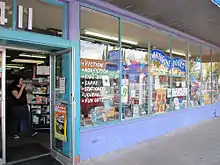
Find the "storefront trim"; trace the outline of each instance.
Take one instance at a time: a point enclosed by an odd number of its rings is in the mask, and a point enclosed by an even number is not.
[[[54,47],[61,48],[68,48],[72,47],[72,42],[68,40],[61,38],[53,36],[45,35],[36,33],[20,31],[18,30],[13,30],[4,28],[0,28],[0,40],[4,41],[6,45],[9,41],[15,42],[19,42],[31,44],[36,44],[44,46]]]

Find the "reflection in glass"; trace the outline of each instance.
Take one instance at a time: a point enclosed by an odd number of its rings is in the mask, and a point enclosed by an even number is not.
[[[5,12],[5,18],[8,20],[3,23],[5,24],[0,26],[4,27],[9,28],[12,28],[12,12],[13,4],[13,0],[1,0],[0,2],[4,2]]]
[[[215,103],[220,102],[220,59],[219,52],[215,51],[212,51],[212,62],[213,60],[212,65],[212,103]]]
[[[189,107],[192,107],[201,105],[201,72],[202,67],[201,58],[201,48],[199,45],[191,44],[190,42],[189,47],[189,83]]]
[[[112,121],[118,119],[119,119],[119,94],[120,96],[119,87],[119,51],[118,47],[113,47],[109,45],[105,45],[95,44],[85,41],[81,41],[81,57],[92,57],[92,59],[88,58],[81,58],[81,115],[82,113],[81,120],[81,124],[82,126],[98,124],[102,122]]]
[[[151,61],[150,62],[150,85],[151,89],[149,93],[152,97],[150,97],[150,101],[151,105],[150,114],[153,113],[163,113],[169,111],[173,110],[173,106],[171,92],[171,83],[170,85],[171,79],[170,75],[171,73],[170,64],[171,60],[170,55],[170,39],[169,35],[161,34],[150,30],[151,46],[152,48],[150,56]]]
[[[53,140],[52,149],[58,152],[67,157],[71,158],[72,156],[72,141],[71,137],[72,133],[72,107],[70,95],[71,91],[71,86],[68,84],[71,84],[71,72],[66,72],[67,69],[71,68],[70,65],[71,65],[70,54],[63,54],[65,55],[60,55],[52,57],[55,61],[54,65],[52,64],[54,67],[55,76],[54,74],[55,83],[53,87],[53,82],[52,85],[54,94],[53,101],[54,106],[52,110],[52,120],[53,124],[52,131],[52,136]],[[68,63],[66,62],[69,61]]]
[[[185,41],[178,38],[172,37],[172,64],[173,62],[172,71],[172,92],[173,106],[173,110],[177,110],[187,108],[188,106],[188,101],[187,103],[188,97],[188,81],[187,77],[188,61],[188,55],[191,56],[190,52],[189,54],[188,51],[188,43]]]
[[[210,49],[208,48],[203,48],[202,61],[202,89],[203,87],[202,92],[202,103],[206,105],[209,104],[211,104],[212,97],[212,93],[211,86],[212,88],[211,74],[212,76],[211,71],[211,56]]]
[[[17,28],[21,30],[29,31],[44,34],[50,35],[57,36],[61,37],[63,33],[63,26],[63,21],[63,10],[64,10],[63,6],[58,6],[47,3],[40,0],[17,0],[17,4],[19,7],[19,5],[23,6],[22,12],[23,16],[22,28],[17,24]],[[30,30],[28,27],[28,23],[29,23],[32,22],[32,27]],[[28,14],[30,13],[29,9],[32,9],[32,15]],[[18,23],[19,21],[16,22]]]
[[[120,92],[120,88],[119,73],[120,63],[119,38],[119,23],[118,19],[103,13],[94,11],[84,7],[81,7],[81,40],[80,44],[81,48],[80,52],[81,62],[80,60],[81,68],[81,74],[80,78],[81,82],[81,89],[80,87],[81,95],[81,126],[86,126],[97,125],[108,122],[112,121],[119,120]],[[93,21],[94,19],[99,20],[98,22]]]
[[[148,28],[135,24],[123,20],[122,25],[122,38],[127,40],[130,39],[135,43],[128,45],[130,44],[123,44],[123,48],[122,57],[123,55],[122,68],[122,105],[123,119],[128,119],[141,116],[147,115],[149,114],[148,109],[148,96],[149,84],[148,79],[149,75],[148,68],[148,52],[147,48],[148,46]]]

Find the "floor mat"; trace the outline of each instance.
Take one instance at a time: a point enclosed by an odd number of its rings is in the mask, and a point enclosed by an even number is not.
[[[39,158],[27,161],[21,163],[17,163],[13,165],[63,165],[57,161],[49,155],[50,156],[46,156]]]
[[[8,147],[7,150],[7,162],[16,161],[21,159],[25,159],[27,158],[36,156],[48,153],[50,152],[49,149],[44,148],[41,144],[37,143],[29,143],[31,144],[26,144],[14,147]]]

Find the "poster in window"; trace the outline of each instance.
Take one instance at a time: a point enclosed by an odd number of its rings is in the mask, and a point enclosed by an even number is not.
[[[160,113],[165,111],[166,105],[166,89],[159,89],[157,90],[156,91],[156,113]]]
[[[128,86],[123,85],[121,88],[122,92],[121,91],[122,95],[122,102],[124,103],[128,103]]]
[[[61,141],[66,142],[67,140],[66,129],[67,125],[66,116],[66,110],[67,110],[66,106],[57,105],[56,107],[55,105],[54,120],[54,124],[55,138]]]
[[[109,76],[105,76],[107,75],[103,76],[102,77],[102,82],[104,87],[110,87],[110,83]]]

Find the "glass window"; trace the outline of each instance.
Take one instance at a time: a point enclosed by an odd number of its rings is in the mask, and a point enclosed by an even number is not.
[[[56,6],[52,4],[47,3],[40,0],[17,0],[18,9],[17,28],[22,30],[34,32],[44,34],[58,36],[62,36],[64,26],[63,25],[63,13],[64,7],[62,6]]]
[[[13,1],[11,0],[2,0],[0,1],[1,5],[1,12],[2,12],[5,14],[1,15],[0,16],[1,21],[0,26],[8,28],[12,28],[12,11]]]
[[[211,98],[212,94],[211,87],[212,86],[211,79],[211,56],[210,49],[205,47],[203,47],[202,62],[202,98],[203,104],[208,105],[206,104],[211,104]]]
[[[212,50],[212,77],[212,103],[215,103],[220,102],[220,52],[218,51]]]
[[[119,58],[120,54],[119,47],[119,20],[111,16],[82,7],[81,10],[81,55],[80,53],[81,59],[81,126],[97,125],[105,122],[117,120],[119,119],[120,91],[119,70]],[[100,21],[93,21],[98,20]]]
[[[187,73],[188,67],[188,43],[185,41],[178,38],[172,37],[172,82],[172,94],[173,106],[173,110],[177,110],[187,108],[188,106],[188,81],[187,75],[189,74]]]
[[[170,55],[171,39],[169,35],[167,35],[153,31],[150,31],[150,43],[151,47],[150,56],[151,61],[150,62],[150,88],[149,93],[150,105],[149,112],[150,114],[155,113],[163,113],[167,111],[171,111],[173,109],[171,91],[171,82],[170,75],[171,71],[170,67],[171,61]]]
[[[189,82],[188,80],[189,84],[189,107],[200,106],[201,104],[201,81],[202,65],[201,60],[202,48],[200,45],[192,44],[194,43],[189,43]]]
[[[148,114],[148,79],[148,49],[147,51],[148,45],[148,28],[135,24],[123,20],[122,25],[122,33],[123,55],[123,59],[122,63],[123,67],[122,74],[122,104],[123,118],[127,119],[135,117],[143,116]]]

